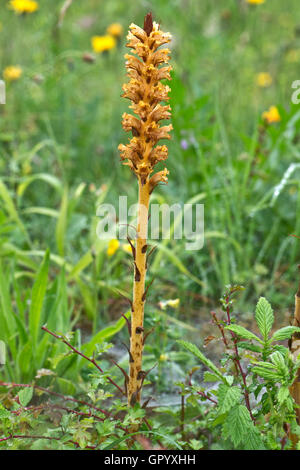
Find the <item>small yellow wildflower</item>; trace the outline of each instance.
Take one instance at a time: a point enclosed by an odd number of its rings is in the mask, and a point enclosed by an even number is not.
[[[14,10],[17,14],[32,13],[36,11],[39,7],[38,3],[36,1],[32,0],[10,0],[10,5],[9,3],[10,8]]]
[[[270,124],[278,122],[280,122],[281,118],[277,107],[275,106],[271,106],[268,111],[266,111],[262,114],[262,118]]]
[[[109,35],[104,35],[106,36],[93,36],[91,40],[92,45],[94,52],[99,53],[110,50],[116,47],[116,40],[113,36]]]
[[[119,241],[117,239],[113,239],[111,240],[110,240],[107,251],[107,255],[110,256],[114,255],[116,251],[117,251],[120,245]]]
[[[176,299],[172,299],[165,301],[161,301],[160,300],[159,305],[162,310],[165,310],[167,306],[171,307],[172,308],[176,308],[178,307],[180,303],[180,299],[178,298]]]
[[[247,0],[247,3],[251,4],[260,5],[258,4],[262,4],[266,1],[264,0]]]
[[[117,23],[113,23],[107,27],[107,32],[108,34],[117,38],[118,38],[122,35],[123,31],[123,28],[121,24]]]
[[[9,66],[4,69],[3,74],[4,79],[8,81],[12,81],[16,80],[20,78],[22,74],[22,69],[18,66]]]
[[[256,82],[258,86],[264,88],[268,87],[272,84],[273,80],[270,74],[266,72],[260,72],[262,73],[258,73],[256,77]]]
[[[159,359],[161,360],[159,361],[167,361],[169,358],[167,354],[161,354]]]
[[[122,245],[122,249],[127,253],[132,254],[132,250],[130,244],[128,243],[129,244],[124,244]]]

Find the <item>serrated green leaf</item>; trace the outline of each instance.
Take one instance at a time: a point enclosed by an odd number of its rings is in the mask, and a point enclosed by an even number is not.
[[[259,430],[254,427],[254,425],[249,427],[248,431],[245,435],[243,439],[243,446],[245,450],[263,450],[265,449]]]
[[[271,362],[275,365],[275,366],[279,374],[281,374],[283,378],[284,377],[289,375],[289,369],[285,362],[284,358],[280,352],[276,351],[270,355]]]
[[[223,384],[222,383],[219,387],[218,391],[218,395],[219,413],[223,414],[228,412],[231,408],[239,403],[241,398],[241,391],[237,386],[233,386],[229,387]]]
[[[214,382],[219,381],[219,377],[215,374],[212,373],[208,371],[205,371],[204,374],[204,382]]]
[[[263,349],[259,346],[248,342],[246,341],[241,341],[237,343],[237,346],[242,349],[247,350],[252,352],[261,353]]]
[[[252,372],[255,373],[261,377],[262,377],[268,380],[273,380],[277,381],[281,379],[282,377],[281,375],[277,373],[275,367],[271,368],[269,368],[262,366],[256,366],[252,368]]]
[[[226,439],[230,439],[235,447],[238,447],[240,443],[242,443],[249,430],[253,428],[253,424],[248,410],[244,405],[237,405],[230,409],[223,426],[223,434]]]
[[[294,334],[297,332],[298,333],[300,333],[300,329],[299,327],[291,326],[287,326],[285,327],[284,327],[275,332],[271,339],[272,343],[274,341],[280,341],[288,339]]]
[[[4,407],[2,406],[4,405],[0,404],[0,419],[5,419],[9,417],[10,415],[9,411]]]
[[[19,399],[21,405],[25,407],[31,401],[33,394],[33,387],[29,387],[21,390],[18,395]]]
[[[268,336],[271,330],[274,320],[274,316],[272,308],[269,302],[263,297],[261,297],[258,302],[256,307],[255,318],[259,329],[262,335],[265,342],[268,340]]]
[[[288,387],[281,387],[278,392],[277,397],[279,404],[281,405],[288,399],[290,395]]]
[[[180,340],[176,341],[188,350],[193,354],[207,367],[214,373],[226,384],[227,384],[227,380],[224,376],[214,364],[207,358],[204,355],[195,345],[189,342],[182,340]]]
[[[258,341],[258,342],[262,343],[262,341],[254,334],[252,332],[241,326],[236,324],[232,324],[225,327],[226,330],[229,330],[233,332],[237,335],[241,337],[246,339]]]

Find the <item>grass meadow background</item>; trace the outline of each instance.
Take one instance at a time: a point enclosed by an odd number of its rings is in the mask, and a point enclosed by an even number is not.
[[[175,203],[200,202],[205,205],[205,245],[201,251],[185,251],[184,240],[159,240],[147,278],[156,277],[146,307],[146,327],[157,326],[152,344],[146,348],[146,361],[155,358],[159,361],[158,375],[163,386],[163,363],[167,356],[177,360],[174,338],[199,339],[209,331],[210,309],[219,309],[219,299],[228,283],[238,283],[246,287],[237,304],[243,321],[251,324],[255,302],[260,295],[266,296],[275,308],[277,325],[285,325],[292,310],[297,282],[297,264],[299,260],[299,241],[292,234],[300,236],[299,184],[300,154],[300,107],[291,103],[292,83],[300,77],[300,13],[298,0],[267,0],[261,5],[249,5],[245,0],[183,0],[161,1],[95,0],[73,1],[59,27],[58,22],[63,1],[40,0],[38,12],[18,16],[0,0],[0,74],[11,64],[22,69],[20,78],[6,83],[6,104],[0,107],[0,289],[1,339],[8,341],[11,360],[0,373],[11,379],[30,379],[40,367],[50,367],[51,360],[60,350],[39,329],[44,322],[55,331],[75,331],[76,342],[86,344],[92,337],[95,345],[102,329],[110,327],[103,336],[117,345],[126,335],[119,317],[128,310],[128,304],[116,291],[131,292],[132,266],[124,241],[110,257],[107,244],[96,237],[96,208],[102,202],[117,204],[119,195],[127,195],[129,205],[137,201],[137,185],[134,175],[120,163],[118,144],[128,139],[121,127],[121,117],[129,103],[120,97],[122,84],[127,80],[125,73],[126,32],[130,23],[142,24],[144,16],[150,10],[162,29],[173,34],[171,98],[173,132],[169,147],[169,184],[159,188],[153,198],[155,202]],[[116,47],[99,55],[92,50],[91,37],[104,34],[111,23],[120,23],[124,29]],[[54,364],[65,379],[59,383],[63,390],[73,385],[66,380],[80,363],[79,359],[64,358]],[[261,115],[272,106],[277,106],[280,118],[267,125]],[[262,86],[258,79],[261,72],[269,75],[269,86]],[[161,301],[179,300],[163,309]],[[34,290],[39,288],[43,295],[37,301]]]

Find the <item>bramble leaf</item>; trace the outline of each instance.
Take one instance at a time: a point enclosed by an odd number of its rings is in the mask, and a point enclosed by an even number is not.
[[[275,332],[271,339],[272,342],[276,341],[280,341],[288,339],[295,333],[300,333],[300,328],[295,326],[288,326],[284,327]]]
[[[229,330],[233,332],[239,336],[246,339],[250,340],[254,340],[259,342],[262,343],[262,341],[253,333],[245,328],[241,326],[236,324],[232,324],[225,327],[226,330]]]
[[[265,342],[268,340],[268,336],[271,330],[274,321],[274,317],[273,310],[269,302],[263,297],[261,297],[258,302],[256,308],[255,316],[257,324]]]
[[[225,421],[223,427],[223,435],[225,439],[230,439],[235,447],[237,447],[246,439],[248,432],[254,428],[248,409],[243,405],[238,405],[231,408]]]
[[[21,390],[18,395],[19,397],[20,404],[25,407],[31,401],[33,394],[33,387],[29,387]]]
[[[2,406],[4,405],[0,404],[0,419],[4,419],[9,417],[10,415],[9,411],[4,407]]]
[[[277,396],[279,404],[281,405],[288,399],[290,395],[288,387],[281,387],[278,392]]]
[[[218,394],[219,412],[222,414],[226,413],[234,406],[239,403],[242,395],[240,389],[236,386],[229,387],[223,384],[221,384],[218,390]]]

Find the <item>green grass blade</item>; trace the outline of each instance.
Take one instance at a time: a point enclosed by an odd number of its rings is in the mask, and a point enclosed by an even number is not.
[[[47,285],[48,276],[49,260],[49,250],[47,250],[32,290],[31,301],[29,316],[29,330],[33,344],[34,349],[36,347],[40,325],[42,307],[46,291]]]

